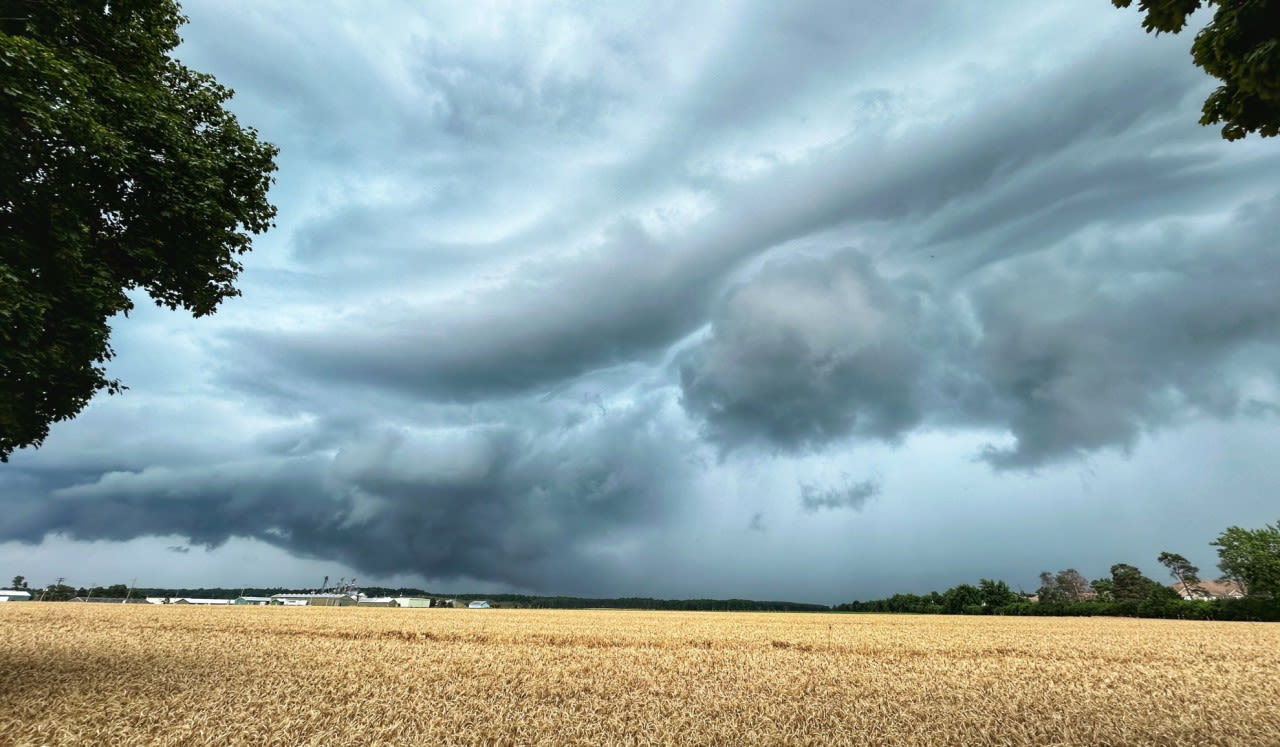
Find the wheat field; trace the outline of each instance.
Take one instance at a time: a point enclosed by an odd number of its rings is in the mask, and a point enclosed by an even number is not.
[[[707,744],[865,744],[1280,745],[1280,625],[1090,619],[592,611],[220,607],[12,603],[0,605],[5,640],[0,662],[0,745]]]

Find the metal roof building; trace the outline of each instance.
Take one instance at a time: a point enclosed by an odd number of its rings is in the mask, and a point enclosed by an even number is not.
[[[272,595],[272,603],[290,606],[351,606],[357,604],[357,598],[349,594],[333,593],[306,593],[298,594],[285,593]]]

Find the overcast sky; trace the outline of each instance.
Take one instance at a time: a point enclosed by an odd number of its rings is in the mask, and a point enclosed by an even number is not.
[[[0,467],[0,573],[46,582],[156,586],[317,586],[324,575],[438,590],[621,596],[778,598],[828,603],[944,588],[990,576],[1033,591],[1039,571],[1074,567],[1093,579],[1123,561],[1163,579],[1156,554],[1176,550],[1215,575],[1212,539],[1229,524],[1256,527],[1279,518],[1280,372],[1280,141],[1227,142],[1195,122],[1214,81],[1190,64],[1190,35],[1145,35],[1138,14],[1098,0],[954,2],[346,3],[189,0],[179,59],[236,90],[231,109],[279,148],[278,226],[246,256],[240,297],[201,321],[147,305],[114,324],[112,374],[128,385]]]

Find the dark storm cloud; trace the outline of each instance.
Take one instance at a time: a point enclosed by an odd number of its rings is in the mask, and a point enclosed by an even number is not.
[[[646,351],[655,351],[686,331],[706,301],[707,272],[686,266],[671,248],[659,247],[641,227],[625,220],[609,231],[604,248],[570,260],[533,262],[526,266],[527,275],[509,280],[500,291],[440,303],[429,312],[382,312],[337,322],[317,333],[266,334],[252,331],[237,333],[237,339],[296,373],[346,381],[359,381],[445,400],[517,393],[581,375],[590,369],[630,361]]]
[[[918,347],[918,314],[912,299],[879,276],[867,258],[852,250],[827,258],[771,263],[749,282],[733,289],[712,319],[712,335],[680,369],[685,408],[706,420],[711,438],[728,446],[757,438],[791,449],[818,447],[852,434],[891,440],[919,422],[917,385],[923,356]]]
[[[909,277],[886,281],[858,252],[846,251],[825,259],[770,264],[731,292],[712,320],[711,336],[692,351],[681,369],[685,408],[706,421],[709,436],[727,447],[757,439],[788,451],[816,449],[852,437],[892,439],[919,425],[973,426],[1007,430],[1016,442],[1010,447],[989,447],[983,457],[997,468],[1029,468],[1110,448],[1131,449],[1141,434],[1193,417],[1229,417],[1268,410],[1250,391],[1279,385],[1275,372],[1280,356],[1280,301],[1271,282],[1280,272],[1273,236],[1280,235],[1280,200],[1251,204],[1205,228],[1170,223],[1162,234],[1010,259],[992,271],[970,276],[949,294]]]
[[[1095,156],[1092,170],[1066,178],[1062,172],[1080,159],[1072,149],[1093,139],[1113,152],[1131,146],[1110,139],[1175,107],[1199,81],[1158,51],[1117,46],[1047,77],[1029,91],[994,96],[940,128],[925,129],[908,139],[857,138],[825,148],[821,156],[778,168],[770,179],[742,183],[686,174],[691,156],[687,142],[662,140],[653,151],[601,174],[604,186],[620,175],[639,179],[632,196],[606,186],[603,192],[624,203],[647,191],[658,175],[668,182],[682,171],[710,204],[723,204],[677,235],[658,237],[631,218],[612,218],[598,238],[583,238],[581,247],[553,247],[549,254],[515,264],[497,285],[437,302],[392,304],[353,311],[314,331],[252,331],[235,336],[260,351],[265,350],[293,374],[360,381],[442,399],[472,399],[521,392],[655,352],[703,324],[713,295],[743,262],[790,240],[858,221],[878,222],[939,216],[938,229],[949,239],[1013,226],[1035,210],[1056,210],[1071,180],[1101,184],[1098,202],[1111,205],[1120,188],[1189,169],[1204,156],[1131,156],[1127,167]],[[1016,254],[1039,249],[1027,237],[982,248],[951,249],[957,260],[990,261],[990,253]],[[971,196],[1021,181],[1032,180],[1040,189],[1013,190],[999,203]],[[357,214],[348,225],[397,225],[397,221],[361,219]],[[734,59],[749,52],[734,44],[723,53]],[[439,261],[445,266],[461,254],[455,246]],[[363,245],[386,243],[375,228]],[[393,259],[386,271],[407,268]],[[421,246],[424,262],[434,253]],[[1055,192],[1047,182],[1063,182]],[[668,166],[655,172],[654,161]]]
[[[472,577],[528,589],[573,589],[580,593],[605,591],[608,559],[596,556],[591,545],[669,521],[686,468],[677,437],[660,417],[661,401],[653,400],[603,415],[593,413],[566,427],[532,430],[506,425],[427,431],[388,430],[357,435],[334,455],[316,454],[283,459],[256,458],[192,469],[153,468],[136,473],[111,473],[93,482],[6,502],[10,517],[0,538],[34,542],[54,531],[81,540],[122,540],[145,535],[188,537],[192,543],[215,547],[234,537],[254,537],[299,555],[338,560],[369,574],[419,573],[429,577]]]
[[[991,449],[985,457],[997,467],[1026,467],[1111,446],[1132,447],[1140,434],[1191,416],[1234,417],[1250,407],[1250,382],[1261,382],[1267,389],[1277,383],[1275,363],[1280,362],[1280,303],[1272,279],[1280,276],[1275,241],[1280,224],[1275,218],[1280,200],[1247,206],[1216,230],[1165,236],[1139,254],[1110,244],[1091,252],[1030,258],[975,288],[971,301],[984,334],[960,365],[971,365],[991,398],[973,413],[989,416],[1010,429],[1018,441],[1012,449]]]
[[[866,480],[855,482],[846,477],[843,483],[825,487],[815,484],[805,483],[800,486],[801,507],[807,512],[812,513],[822,510],[834,510],[845,509],[860,510],[868,500],[880,494],[882,489],[880,483],[875,480]]]

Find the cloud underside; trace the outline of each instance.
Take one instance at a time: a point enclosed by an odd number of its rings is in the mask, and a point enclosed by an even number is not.
[[[1273,243],[1279,201],[1249,204],[1209,226],[1173,228],[1151,245],[1135,248],[1110,238],[1056,252],[1038,252],[1011,259],[967,282],[962,292],[941,292],[933,278],[908,274],[891,281],[876,272],[865,256],[854,250],[771,265],[731,292],[712,318],[710,338],[686,356],[681,372],[684,405],[704,422],[706,436],[728,449],[754,442],[789,451],[822,449],[867,438],[898,441],[922,426],[965,427],[1009,432],[1013,445],[990,447],[980,455],[995,468],[1034,468],[1108,448],[1130,449],[1143,433],[1202,416],[1229,418],[1274,408],[1280,312],[1270,280],[1280,269]]]
[[[342,36],[351,70],[315,58],[301,39],[338,33],[319,26],[292,39],[225,17],[219,38],[244,39],[228,70],[249,69],[237,88],[283,150],[281,228],[245,279],[245,306],[191,344],[198,385],[157,396],[151,412],[208,418],[202,432],[107,409],[67,428],[75,441],[17,457],[0,479],[6,516],[0,538],[36,542],[54,532],[85,540],[177,535],[207,547],[250,536],[302,556],[340,560],[365,574],[481,579],[536,590],[612,594],[632,549],[682,522],[704,522],[704,472],[819,458],[842,480],[805,479],[775,507],[734,520],[762,538],[775,532],[779,510],[819,515],[889,503],[893,478],[858,474],[860,449],[939,429],[1004,434],[975,455],[999,474],[1058,466],[1103,450],[1132,450],[1144,435],[1199,419],[1269,416],[1276,411],[1280,347],[1278,155],[1251,142],[1229,147],[1193,123],[1206,81],[1185,61],[1185,49],[1140,34],[1063,41],[1051,60],[1025,45],[989,59],[981,29],[962,5],[921,3],[871,24],[917,46],[918,64],[876,47],[865,19],[816,10],[753,10],[740,19],[697,10],[733,34],[668,38],[633,18],[523,17],[482,29],[425,30],[379,57]],[[305,70],[263,56],[275,47],[313,62],[351,106],[323,104]],[[932,26],[955,29],[949,64],[931,56]],[[1035,12],[1009,5],[1010,20],[1038,29]],[[148,389],[137,386],[108,407],[144,401]],[[334,137],[361,128],[380,137]]]

